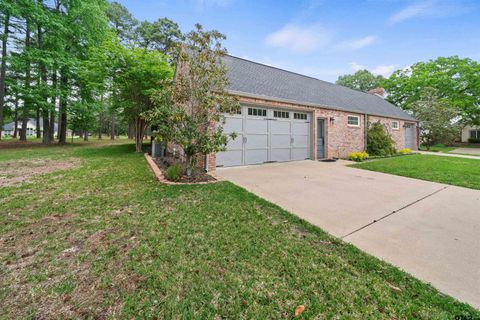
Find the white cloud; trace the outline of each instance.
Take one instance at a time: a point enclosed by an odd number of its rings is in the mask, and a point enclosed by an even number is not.
[[[372,73],[376,75],[381,75],[385,77],[389,77],[397,68],[397,65],[379,65],[377,66],[371,70]]]
[[[333,34],[328,30],[317,24],[305,27],[301,27],[293,24],[288,24],[279,30],[267,36],[266,41],[265,39],[266,44],[275,47],[283,48],[298,53],[307,53],[312,52],[330,43]]]
[[[355,62],[351,62],[350,65],[352,68],[354,72],[361,70],[367,69],[369,68],[363,65],[361,65]]]
[[[392,23],[396,23],[415,17],[425,15],[427,15],[429,11],[432,7],[433,1],[428,1],[421,3],[423,2],[413,4],[408,6],[394,14],[394,15],[390,17],[390,22]]]
[[[341,42],[337,47],[338,49],[343,50],[354,50],[363,48],[368,46],[376,42],[378,38],[378,37],[373,35],[369,35],[362,38]]]
[[[421,0],[413,3],[409,5],[397,12],[389,18],[390,23],[393,24],[401,22],[412,18],[430,16],[436,17],[449,16],[461,14],[470,11],[471,8],[465,4],[460,0]]]
[[[379,65],[372,68],[370,68],[367,66],[359,64],[355,62],[351,62],[350,65],[354,72],[365,69],[376,75],[381,75],[385,77],[389,77],[392,73],[394,71],[398,68],[398,66],[393,64],[391,65]]]

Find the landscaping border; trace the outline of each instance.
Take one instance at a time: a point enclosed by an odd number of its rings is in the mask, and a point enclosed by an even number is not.
[[[153,159],[148,153],[144,153],[145,159],[146,159],[149,166],[153,172],[159,182],[170,185],[196,185],[209,184],[216,183],[222,181],[222,179],[211,172],[207,173],[215,179],[214,181],[192,182],[175,182],[167,180],[162,171],[158,166]]]

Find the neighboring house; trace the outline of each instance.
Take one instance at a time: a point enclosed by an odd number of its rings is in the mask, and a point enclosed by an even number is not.
[[[480,127],[467,126],[462,130],[461,141],[464,142],[469,142],[469,139],[478,139],[476,140],[480,141]]]
[[[34,119],[29,119],[27,123],[27,129],[26,131],[27,137],[34,136],[36,136],[36,120]],[[15,122],[11,122],[4,125],[4,129],[2,135],[6,136],[8,135],[13,136],[14,132],[15,124]],[[22,122],[18,121],[17,127],[18,133],[17,132],[18,135],[22,127]],[[43,131],[43,121],[44,120],[40,119],[40,129],[42,133]],[[57,133],[58,128],[57,124],[55,124],[54,133],[55,136]]]
[[[334,158],[346,158],[350,152],[366,150],[366,122],[381,122],[392,136],[398,149],[408,148],[418,150],[417,121],[401,109],[383,99],[375,92],[371,94],[361,92],[310,77],[247,60],[227,55],[223,60],[228,70],[229,86],[229,93],[238,97],[241,104],[241,112],[234,115],[226,115],[225,133],[237,133],[236,139],[229,142],[226,151],[206,156],[199,161],[199,165],[209,170],[222,166],[237,166],[296,160]]]

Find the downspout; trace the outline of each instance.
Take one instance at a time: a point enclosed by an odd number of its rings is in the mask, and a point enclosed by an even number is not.
[[[420,121],[417,121],[416,124],[416,149],[418,149],[414,151],[416,151],[420,150],[420,124],[419,126]]]
[[[205,157],[205,163],[204,168],[205,166],[205,172],[208,172],[209,168],[208,167],[208,154],[206,154]]]
[[[368,137],[368,115],[366,112],[364,115],[364,151],[368,150],[367,149]]]

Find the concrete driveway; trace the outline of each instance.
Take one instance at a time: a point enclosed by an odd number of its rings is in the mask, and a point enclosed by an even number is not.
[[[295,214],[335,236],[353,244],[365,251],[391,263],[425,281],[430,283],[441,291],[480,309],[480,191],[346,167],[346,162],[327,163],[311,161],[279,163],[245,167],[223,168],[217,170],[217,175],[231,181]]]

